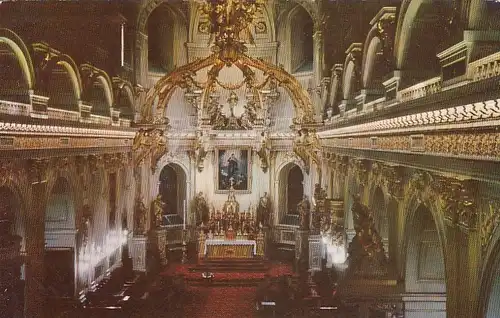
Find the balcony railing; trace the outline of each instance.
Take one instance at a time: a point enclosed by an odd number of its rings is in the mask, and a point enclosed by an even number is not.
[[[474,61],[469,64],[468,71],[468,78],[473,81],[477,81],[489,78],[500,75],[500,52],[493,54],[484,58]]]
[[[404,102],[424,97],[441,91],[442,87],[442,80],[440,76],[439,77],[435,77],[425,81],[404,89],[398,92],[398,99],[400,102]]]

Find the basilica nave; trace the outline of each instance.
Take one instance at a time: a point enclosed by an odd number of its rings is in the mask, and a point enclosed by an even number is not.
[[[497,128],[500,111],[500,2],[487,0],[395,0],[363,1],[323,0],[144,0],[136,1],[44,1],[0,3],[0,317],[489,317],[500,317],[500,135]]]

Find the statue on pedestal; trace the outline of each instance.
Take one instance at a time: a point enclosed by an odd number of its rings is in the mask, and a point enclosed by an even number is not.
[[[147,211],[142,197],[138,197],[136,200],[135,204],[134,213],[135,233],[139,235],[143,235],[146,231]]]
[[[199,192],[197,196],[193,199],[193,203],[192,207],[196,214],[196,221],[197,225],[202,224],[200,223],[208,224],[209,218],[209,210],[208,205],[203,195],[203,192]]]
[[[165,204],[162,200],[160,194],[159,193],[155,199],[152,203],[152,207],[154,218],[154,224],[156,227],[160,227],[163,223],[163,217]]]
[[[267,192],[264,192],[264,195],[260,198],[259,203],[259,205],[257,209],[257,224],[262,223],[263,226],[269,226],[269,221],[271,209],[270,200],[268,195]]]
[[[301,200],[297,206],[297,209],[299,213],[300,225],[300,229],[303,230],[307,230],[309,229],[310,209],[310,203],[308,198],[305,194],[302,200]]]

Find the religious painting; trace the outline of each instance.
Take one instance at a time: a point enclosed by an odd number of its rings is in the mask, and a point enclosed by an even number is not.
[[[228,192],[232,185],[236,192],[247,193],[251,193],[251,149],[246,149],[231,148],[227,149],[216,149],[216,165],[217,169],[216,174],[216,193],[223,193]]]

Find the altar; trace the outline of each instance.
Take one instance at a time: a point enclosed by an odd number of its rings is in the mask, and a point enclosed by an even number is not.
[[[245,239],[236,240],[212,239],[208,239],[205,241],[204,256],[208,258],[250,258],[254,257],[257,253],[257,244],[255,240],[243,240]]]
[[[234,193],[234,189],[231,184],[228,199],[221,210],[215,210],[212,206],[207,224],[202,223],[199,228],[198,241],[198,258],[243,258],[264,257],[264,234],[262,231],[262,224],[257,224],[256,210],[250,206],[248,211],[239,212],[239,204],[236,200]]]

